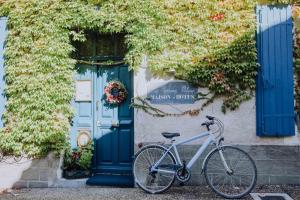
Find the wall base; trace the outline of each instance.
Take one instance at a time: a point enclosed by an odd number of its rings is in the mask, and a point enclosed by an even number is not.
[[[65,188],[75,188],[86,187],[86,179],[70,180],[66,180],[61,177],[62,173],[61,167],[62,163],[62,159],[57,158],[50,153],[46,158],[32,161],[23,161],[19,164],[10,164],[0,163],[0,189],[17,188],[46,188],[50,187]],[[266,145],[264,146],[260,145],[254,146],[241,145],[237,147],[240,147],[249,153],[255,161],[258,169],[258,185],[268,185],[279,184],[277,185],[291,184],[300,185],[300,146],[280,146],[274,145],[270,146]],[[206,184],[205,179],[201,172],[202,163],[207,152],[196,162],[192,169],[192,178],[186,185],[197,185]],[[179,151],[182,158],[188,162],[200,146],[196,145],[185,145],[179,147]]]
[[[246,151],[253,158],[255,162],[257,167],[258,174],[257,185],[282,185],[289,184],[300,185],[300,146],[293,146],[271,145],[234,145]],[[202,166],[205,157],[210,150],[212,150],[212,147],[209,147],[197,161],[192,168],[192,176],[190,181],[185,184],[188,185],[199,185],[206,184],[205,178],[203,174],[201,174]],[[181,145],[178,149],[182,160],[189,161],[198,149],[200,147],[197,145]]]
[[[291,184],[300,185],[300,146],[261,146],[263,145],[254,146],[238,145],[238,147],[246,151],[253,158],[255,162],[257,167],[258,174],[257,185],[277,185]],[[204,175],[201,174],[202,164],[206,154],[208,153],[208,149],[200,158],[197,162],[192,169],[192,176],[191,180],[186,185],[197,185],[206,184]],[[194,145],[188,145],[180,147],[180,151],[181,155],[183,155],[182,159],[184,159],[188,162],[195,153],[200,146]]]

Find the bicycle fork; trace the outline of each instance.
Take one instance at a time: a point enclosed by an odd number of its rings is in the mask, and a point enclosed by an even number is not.
[[[222,148],[219,148],[218,151],[223,165],[226,171],[230,176],[231,174],[232,176],[233,172],[229,167],[224,157],[223,151]]]

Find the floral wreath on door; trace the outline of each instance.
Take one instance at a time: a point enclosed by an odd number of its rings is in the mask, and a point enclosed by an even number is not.
[[[104,88],[105,98],[106,102],[111,105],[119,105],[124,102],[127,98],[128,94],[128,92],[124,84],[121,82],[117,80],[112,80],[114,81],[110,81],[106,87]]]

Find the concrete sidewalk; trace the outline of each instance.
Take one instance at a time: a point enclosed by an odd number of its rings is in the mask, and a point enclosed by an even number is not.
[[[163,194],[155,195],[147,194],[137,188],[122,188],[100,187],[90,187],[82,188],[78,189],[74,188],[69,189],[65,188],[32,189],[14,190],[0,196],[0,200],[76,200],[118,200],[122,199],[131,200],[180,200],[219,200],[224,198],[217,197],[208,187],[204,186],[186,186],[184,187],[173,187],[169,190]],[[295,200],[300,200],[300,186],[263,186],[255,189],[255,192],[284,192],[291,196]],[[249,200],[253,198],[249,197],[249,196],[243,199]]]

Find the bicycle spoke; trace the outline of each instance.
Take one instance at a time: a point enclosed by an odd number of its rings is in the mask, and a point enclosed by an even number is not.
[[[149,161],[150,166],[151,165],[155,162],[151,159],[153,158],[151,157],[148,149],[146,150],[147,152],[147,157],[146,157]]]
[[[142,167],[146,169],[150,168],[149,167],[149,165],[147,165],[144,163],[137,163],[137,166]]]
[[[216,184],[221,183],[221,181],[224,181],[224,176],[223,178],[221,174],[216,174],[215,179],[215,183],[218,183]],[[213,176],[212,179],[213,181]],[[217,186],[219,185],[215,185]],[[213,183],[213,182],[212,181],[212,183]]]

